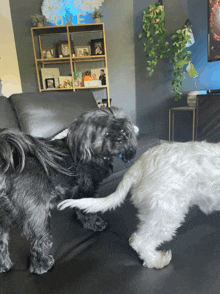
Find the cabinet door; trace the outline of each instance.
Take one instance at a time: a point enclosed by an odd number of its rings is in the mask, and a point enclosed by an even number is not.
[[[209,142],[219,142],[220,140],[220,94],[210,94],[206,95],[198,95],[197,98],[197,109],[196,130],[196,139],[199,141],[205,140]]]

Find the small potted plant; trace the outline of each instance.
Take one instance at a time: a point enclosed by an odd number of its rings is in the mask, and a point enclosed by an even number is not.
[[[38,27],[45,26],[46,24],[46,20],[45,16],[41,15],[40,15],[34,14],[36,15],[32,15],[31,17],[33,25],[38,26]]]
[[[96,9],[95,9],[93,13],[91,15],[92,18],[95,19],[95,23],[100,23],[100,19],[104,16],[102,12],[100,10]]]

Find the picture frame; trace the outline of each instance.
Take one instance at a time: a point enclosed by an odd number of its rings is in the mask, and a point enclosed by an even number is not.
[[[45,48],[47,49],[42,49],[41,55],[41,59],[48,59],[57,57],[55,55],[55,48]]]
[[[208,62],[219,61],[220,59],[220,32],[218,22],[218,11],[219,5],[217,0],[213,1],[207,1],[208,3],[208,33],[207,40],[208,58]]]
[[[46,79],[49,79],[54,78],[55,82],[55,87],[58,88],[59,86],[59,77],[60,75],[59,68],[43,68],[41,69],[42,83],[43,89],[47,89],[46,86]]]
[[[104,45],[104,41],[102,37],[101,39],[97,39],[91,40],[91,55],[103,55],[105,54]]]
[[[54,89],[55,87],[55,79],[53,78],[47,78],[46,80],[45,78],[46,88],[47,89]]]
[[[59,41],[58,44],[58,55],[60,58],[65,57],[70,57],[70,53],[72,56],[72,54],[74,50],[72,42],[71,44],[71,52],[69,52],[69,46],[68,41]]]
[[[89,46],[76,46],[75,49],[75,53],[76,57],[82,57],[91,56],[91,47]]]
[[[105,67],[101,68],[91,69],[91,80],[99,80],[101,81],[101,85],[103,86],[106,85],[107,81],[107,69]]]

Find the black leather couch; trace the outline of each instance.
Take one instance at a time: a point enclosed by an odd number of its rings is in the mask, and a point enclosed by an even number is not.
[[[219,293],[220,285],[219,275],[220,271],[220,261],[219,215],[215,213],[208,217],[194,209],[182,227],[178,230],[178,234],[173,241],[163,245],[164,249],[170,248],[173,252],[173,258],[170,265],[161,270],[149,269],[142,266],[142,262],[136,253],[129,245],[128,239],[137,226],[136,211],[130,202],[128,198],[124,205],[112,212],[107,212],[101,216],[109,222],[109,226],[105,231],[96,233],[83,229],[80,223],[76,220],[74,211],[69,209],[62,211],[53,211],[51,220],[54,242],[54,254],[56,261],[54,268],[46,274],[39,276],[30,274],[28,270],[30,253],[28,240],[20,236],[20,230],[12,229],[10,241],[10,254],[14,265],[11,271],[0,275],[0,293],[15,294],[47,294],[51,293],[62,294],[70,293],[75,294],[121,294],[174,293],[178,294],[183,293]],[[18,128],[36,137],[51,137],[68,127],[73,120],[82,112],[98,108],[91,92],[82,92],[60,92],[17,94],[7,98],[0,96],[0,127]],[[129,164],[123,164],[119,158],[114,161],[114,173],[103,182],[99,190],[99,194],[102,198],[113,192],[116,188],[126,170],[144,151],[160,143],[158,139],[150,138],[145,135],[138,135],[139,145],[136,158]]]

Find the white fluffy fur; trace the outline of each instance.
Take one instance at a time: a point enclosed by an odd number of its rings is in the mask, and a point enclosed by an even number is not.
[[[142,155],[138,161],[130,168],[114,193],[105,198],[94,198],[75,200],[66,200],[59,205],[59,209],[63,209],[67,207],[76,207],[90,213],[94,213],[100,211],[104,212],[115,208],[123,203],[130,188],[133,187],[132,196],[132,201],[138,210],[139,223],[138,230],[130,237],[130,244],[144,262],[144,266],[151,268],[162,268],[171,262],[171,251],[166,252],[156,251],[157,247],[163,243],[172,239],[188,211],[190,206],[198,205],[203,212],[207,214],[215,210],[220,210],[220,144],[215,144],[204,142],[188,142],[186,143],[169,143],[158,146],[151,149]]]

